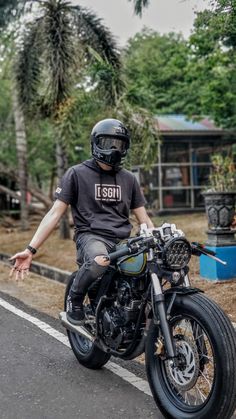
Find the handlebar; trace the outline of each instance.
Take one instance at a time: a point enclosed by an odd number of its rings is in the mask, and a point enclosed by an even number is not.
[[[141,236],[128,239],[127,243],[119,249],[109,254],[109,260],[112,262],[124,256],[126,256],[140,252],[144,252],[151,248],[156,246],[157,244],[155,237],[151,236],[152,237],[146,237]],[[224,265],[228,264],[217,257],[215,252],[210,249],[206,248],[201,244],[196,242],[192,242],[191,245],[193,255],[199,256],[203,254],[215,260]]]
[[[127,244],[126,244],[116,251],[109,254],[109,258],[111,262],[112,262],[121,257],[124,256],[131,254],[136,253],[139,249],[148,244],[154,243],[154,237],[150,237],[146,238],[142,237],[136,237],[138,238],[133,238],[128,240]],[[140,245],[136,242],[141,241]],[[144,247],[143,251],[147,250]]]
[[[119,249],[116,251],[109,254],[109,258],[111,262],[112,262],[120,257],[125,256],[131,253],[131,248],[126,245],[124,246],[120,249]]]

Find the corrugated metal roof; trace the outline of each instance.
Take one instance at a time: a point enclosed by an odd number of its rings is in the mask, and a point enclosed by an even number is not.
[[[197,121],[190,120],[184,115],[163,115],[159,116],[154,117],[157,119],[159,128],[161,132],[172,131],[215,131],[219,132],[224,131],[220,128],[215,126],[215,124],[210,120],[206,118],[202,119],[203,120]]]

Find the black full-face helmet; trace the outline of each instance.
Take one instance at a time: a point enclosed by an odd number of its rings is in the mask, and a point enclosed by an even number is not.
[[[113,119],[105,119],[98,122],[93,128],[91,134],[91,144],[92,156],[98,161],[106,164],[115,168],[118,168],[122,166],[125,157],[130,146],[130,136],[128,131],[126,127],[119,120]]]

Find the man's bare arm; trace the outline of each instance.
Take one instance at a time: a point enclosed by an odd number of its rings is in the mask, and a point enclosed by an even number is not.
[[[69,206],[60,200],[56,200],[54,204],[42,220],[35,234],[30,242],[30,246],[37,249],[43,244],[55,228],[57,224],[65,212],[68,207]],[[10,273],[11,277],[15,271],[16,273],[16,280],[24,278],[25,274],[28,274],[31,263],[32,262],[33,254],[26,248],[24,251],[17,253],[10,258],[10,261],[15,261],[14,266]]]
[[[132,210],[132,212],[135,216],[139,224],[147,224],[147,227],[150,228],[154,228],[154,226],[149,216],[148,215],[144,206],[138,208],[136,208]]]
[[[68,205],[60,200],[56,200],[54,204],[42,220],[39,226],[30,243],[29,244],[36,249],[38,249],[44,242],[55,228],[61,218],[66,211],[68,207]]]

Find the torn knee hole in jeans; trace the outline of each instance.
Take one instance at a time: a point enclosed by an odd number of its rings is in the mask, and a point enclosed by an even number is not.
[[[107,256],[106,255],[102,255],[100,256],[96,256],[94,259],[94,260],[98,265],[103,266],[107,266],[111,263],[110,262]]]

